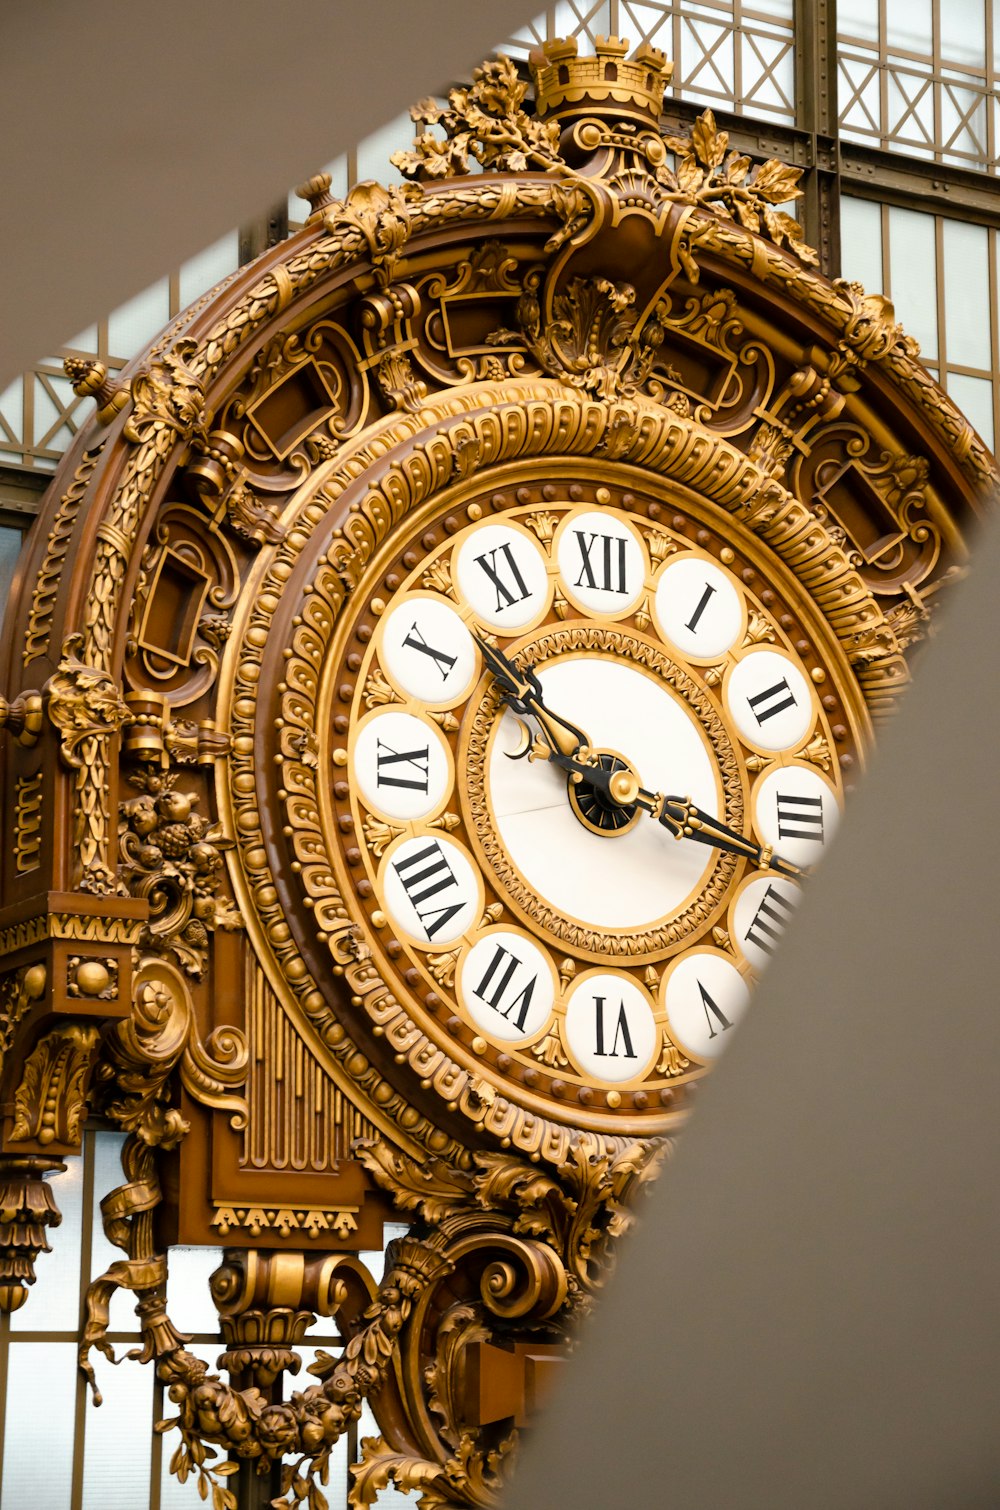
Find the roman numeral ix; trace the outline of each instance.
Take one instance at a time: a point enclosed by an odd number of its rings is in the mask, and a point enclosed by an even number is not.
[[[421,910],[422,904],[457,886],[457,881],[437,841],[432,841],[423,848],[408,855],[406,859],[393,863],[393,868],[399,878],[429,940],[433,940],[437,933],[461,910],[462,902],[441,905]]]
[[[587,534],[579,530],[573,530],[581,551],[581,573],[575,585],[622,594],[626,594],[626,542],[625,538],[596,532]]]

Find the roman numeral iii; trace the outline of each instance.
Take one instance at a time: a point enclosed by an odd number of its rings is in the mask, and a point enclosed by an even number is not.
[[[799,838],[824,842],[824,821],[822,798],[783,794],[778,793],[776,799],[779,839]]]

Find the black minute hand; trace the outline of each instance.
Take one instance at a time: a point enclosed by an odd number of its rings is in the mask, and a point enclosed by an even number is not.
[[[641,786],[631,771],[612,772],[584,759],[554,753],[548,758],[570,773],[572,779],[587,782],[603,791],[611,801],[622,807],[640,807],[678,839],[687,839],[750,859],[759,868],[792,878],[802,877],[806,871],[774,854],[770,846],[759,845],[698,807],[690,799],[671,796],[664,797]]]
[[[770,846],[758,845],[699,808],[687,798],[667,796],[663,800],[657,820],[678,839],[685,838],[751,859],[759,867],[789,877],[800,877],[805,873],[802,869],[774,854]]]
[[[523,717],[531,715],[536,719],[545,742],[554,755],[571,757],[588,748],[588,738],[583,731],[551,710],[544,702],[541,684],[532,664],[520,669],[500,651],[492,645],[477,631],[473,631],[485,663],[495,678],[503,701],[514,713]]]

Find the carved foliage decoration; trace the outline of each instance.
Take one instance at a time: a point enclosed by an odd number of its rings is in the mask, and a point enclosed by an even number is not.
[[[177,773],[146,769],[134,773],[130,778],[141,794],[121,802],[119,836],[122,881],[131,895],[148,899],[151,916],[141,939],[145,948],[174,955],[188,974],[200,979],[207,963],[209,933],[217,928],[235,929],[242,926],[238,913],[220,892],[224,850],[233,846],[220,827],[198,813],[199,794],[177,789]]]
[[[671,135],[664,138],[665,144],[675,155],[674,170],[664,164],[658,170],[658,180],[685,202],[710,208],[713,212],[731,218],[750,231],[767,236],[776,246],[787,245],[804,263],[818,264],[818,254],[803,241],[803,228],[792,216],[775,207],[802,197],[800,182],[803,170],[772,159],[753,167],[751,158],[729,149],[729,134],[718,129],[711,109],[697,119],[688,136]]]
[[[443,141],[426,129],[417,136],[413,151],[394,152],[390,160],[407,178],[424,179],[445,178],[470,173],[470,157],[488,170],[519,171],[530,168],[548,169],[562,166],[558,152],[559,130],[557,124],[536,120],[522,109],[527,89],[510,60],[502,56],[473,70],[473,85],[450,90],[445,108],[429,98],[411,108],[411,118],[421,127],[440,126],[444,132]]]
[[[35,1141],[44,1147],[52,1143],[79,1145],[87,1104],[87,1086],[101,1029],[91,1024],[71,1023],[50,1031],[39,1041],[26,1060],[14,1098],[14,1116],[10,1142]]]

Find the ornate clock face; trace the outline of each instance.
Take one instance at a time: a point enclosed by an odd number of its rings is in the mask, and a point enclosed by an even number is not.
[[[376,965],[417,1032],[475,1075],[476,1094],[490,1104],[507,1097],[520,1111],[580,1126],[650,1132],[668,1108],[676,1110],[728,1041],[800,898],[799,882],[773,869],[772,851],[792,869],[813,867],[834,835],[843,799],[842,769],[857,755],[855,736],[825,661],[826,648],[782,589],[695,513],[630,492],[578,481],[492,493],[415,529],[358,602],[339,663],[325,666],[328,748],[320,747],[322,829],[336,836],[340,890]],[[623,772],[647,794],[681,803],[748,841],[755,859],[676,833],[640,804],[611,800],[606,788],[552,760],[532,710],[513,711],[488,660],[491,648],[537,678],[545,710],[583,736],[583,748],[609,772]]]

